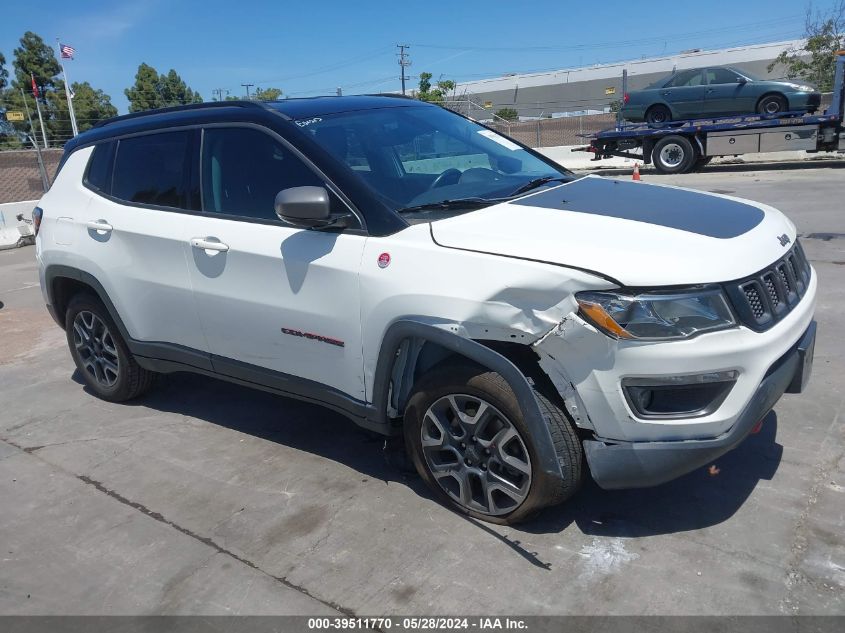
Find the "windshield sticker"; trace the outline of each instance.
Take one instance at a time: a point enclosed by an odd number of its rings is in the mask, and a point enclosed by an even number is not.
[[[491,130],[484,129],[477,132],[479,134],[495,142],[512,151],[521,149],[521,147],[512,141]]]
[[[300,127],[306,127],[312,124],[321,122],[323,120],[319,117],[315,117],[310,119],[304,120],[298,120],[294,122]]]

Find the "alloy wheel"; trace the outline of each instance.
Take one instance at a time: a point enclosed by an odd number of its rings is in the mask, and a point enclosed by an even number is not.
[[[525,442],[512,422],[492,404],[478,397],[464,394],[452,394],[440,398],[431,405],[424,415],[420,431],[423,454],[430,472],[442,490],[457,503],[466,508],[483,514],[500,515],[512,512],[522,504],[529,492],[532,479],[531,461]]]
[[[685,153],[683,148],[678,143],[668,143],[660,150],[660,158],[662,163],[668,167],[676,167],[683,162]]]
[[[77,354],[84,369],[103,387],[112,387],[118,380],[120,369],[120,361],[114,340],[106,324],[95,313],[88,311],[80,311],[73,320],[73,340]]]

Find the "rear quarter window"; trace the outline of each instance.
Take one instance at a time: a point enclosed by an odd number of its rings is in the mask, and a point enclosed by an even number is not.
[[[114,141],[96,145],[89,160],[84,180],[85,184],[90,188],[107,194],[111,194],[111,179],[112,165],[116,143]]]

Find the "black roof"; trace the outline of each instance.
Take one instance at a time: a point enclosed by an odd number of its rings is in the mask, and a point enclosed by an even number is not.
[[[424,102],[396,95],[361,95],[357,96],[327,96],[292,99],[264,102],[246,100],[202,103],[177,106],[133,113],[115,117],[99,122],[91,129],[70,140],[65,146],[65,153],[69,154],[75,148],[118,136],[163,127],[225,121],[243,121],[248,112],[258,120],[275,117],[291,121],[341,112],[392,107],[435,107]]]

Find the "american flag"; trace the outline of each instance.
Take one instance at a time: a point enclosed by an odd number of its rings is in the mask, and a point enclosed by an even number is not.
[[[75,49],[71,46],[66,44],[60,44],[61,58],[68,59],[72,59],[75,53]]]

